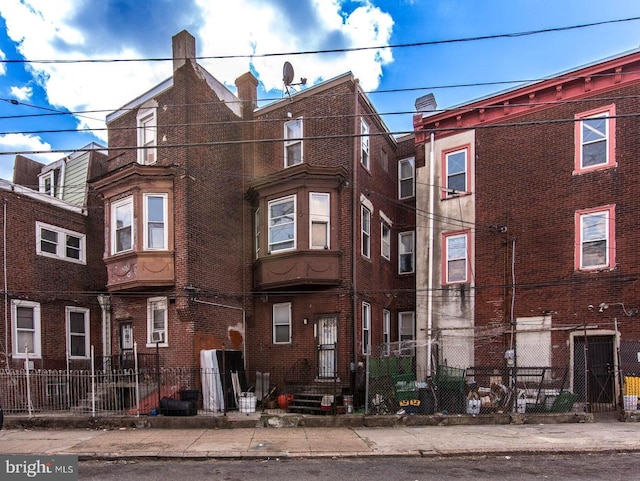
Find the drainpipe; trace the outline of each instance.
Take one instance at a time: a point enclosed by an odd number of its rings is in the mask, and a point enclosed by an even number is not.
[[[111,312],[110,297],[104,293],[97,296],[102,314],[102,348],[103,356],[108,358],[112,355],[111,338]]]
[[[435,229],[434,225],[435,191],[435,149],[434,145],[435,139],[435,135],[433,130],[430,135],[430,143],[429,160],[430,164],[429,177],[429,208],[428,212],[430,215],[428,225],[428,267],[427,300],[427,376],[432,376],[432,364],[433,310],[433,287],[434,267],[433,262],[435,241],[434,237]]]
[[[6,245],[7,239],[7,204],[6,199],[4,199],[3,206],[3,273],[4,295],[4,306],[5,328],[4,350],[5,356],[6,368],[9,368],[9,360],[8,353],[9,349],[8,344],[9,320],[8,312],[9,306],[8,295],[7,266],[7,249]]]
[[[354,395],[356,389],[358,348],[357,325],[357,315],[358,311],[357,304],[357,272],[356,263],[358,252],[358,221],[358,206],[359,200],[357,188],[358,154],[358,146],[361,139],[358,135],[354,135],[354,149],[352,163],[352,177],[351,181],[352,193],[352,283],[352,317],[353,339],[353,379]],[[360,119],[358,115],[359,109],[358,95],[359,93],[359,81],[355,78],[354,99],[354,119],[355,133],[359,134],[359,125]],[[365,399],[365,406],[368,404]]]

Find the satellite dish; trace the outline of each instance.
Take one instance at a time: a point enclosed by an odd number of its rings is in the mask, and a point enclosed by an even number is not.
[[[294,71],[293,67],[290,62],[286,61],[284,64],[283,69],[283,78],[284,84],[288,86],[292,83],[294,76]]]

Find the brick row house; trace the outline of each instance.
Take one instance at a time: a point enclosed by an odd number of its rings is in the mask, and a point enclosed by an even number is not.
[[[371,346],[415,336],[413,291],[415,287],[414,138],[394,139],[350,72],[312,87],[299,89],[268,105],[258,107],[256,78],[249,72],[236,80],[237,96],[195,61],[195,39],[185,30],[173,37],[173,76],[106,117],[110,144],[106,172],[91,184],[104,198],[104,257],[110,306],[112,354],[132,349],[134,341],[140,353],[159,352],[162,366],[198,366],[201,349],[240,350],[250,379],[256,370],[270,372],[274,383],[281,386],[289,375],[313,384],[336,379],[348,387],[353,381],[355,367]]]
[[[96,346],[96,354],[100,356],[107,338],[99,297],[104,288],[105,278],[102,257],[103,207],[102,198],[87,184],[90,178],[101,174],[106,166],[106,149],[102,146],[92,143],[55,162],[46,165],[21,155],[16,156],[14,168],[14,182],[0,181],[0,194],[2,208],[3,290],[1,339],[2,355],[0,366],[7,368],[23,368],[27,358],[32,369],[63,369],[68,366],[88,370],[92,344]]]
[[[640,239],[637,220],[640,202],[634,188],[640,175],[637,96],[640,92],[640,52],[634,51],[439,113],[422,111],[414,116],[417,153],[417,181],[419,186],[417,210],[432,208],[433,220],[417,217],[418,257],[417,290],[429,293],[427,302],[417,301],[418,327],[428,332],[433,360],[463,367],[478,366],[505,366],[513,352],[516,366],[569,366],[567,385],[587,403],[615,403],[621,389],[617,368],[637,373],[640,338],[637,317],[640,305],[638,244]]]

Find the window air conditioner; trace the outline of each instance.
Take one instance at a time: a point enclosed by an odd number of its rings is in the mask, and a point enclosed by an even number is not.
[[[160,343],[164,342],[164,332],[162,331],[154,331],[153,333],[152,331],[151,339],[153,343]]]

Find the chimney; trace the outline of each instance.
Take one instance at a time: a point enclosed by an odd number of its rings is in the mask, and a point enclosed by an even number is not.
[[[195,62],[196,50],[195,39],[188,31],[184,30],[172,37],[173,61],[173,68],[174,72],[186,63],[186,59]]]
[[[433,112],[437,108],[437,104],[433,93],[429,93],[425,95],[416,99],[415,104],[416,111],[419,113]]]
[[[254,75],[250,72],[247,72],[235,80],[236,88],[237,86],[238,97],[242,102],[242,112],[243,119],[251,119],[253,116],[253,112],[257,107],[257,91],[258,81]]]

